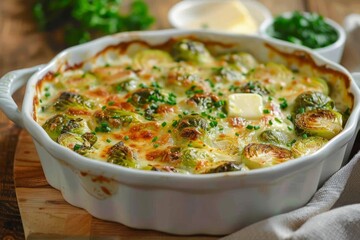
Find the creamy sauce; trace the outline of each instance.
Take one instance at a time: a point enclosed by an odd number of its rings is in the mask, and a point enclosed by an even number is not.
[[[63,70],[49,75],[38,84],[38,104],[35,112],[38,123],[45,128],[52,139],[70,149],[91,158],[137,169],[191,173],[208,173],[227,163],[237,163],[244,172],[248,167],[241,165],[241,154],[247,145],[261,142],[258,135],[267,130],[278,130],[286,135],[286,142],[280,146],[290,152],[292,143],[302,137],[297,134],[291,118],[293,104],[297,96],[306,91],[324,91],[324,85],[316,78],[297,71],[293,71],[283,65],[275,63],[260,63],[251,54],[242,52],[232,52],[219,55],[202,49],[196,61],[178,60],[167,44],[154,49],[129,43],[124,49],[110,49],[88,61],[85,67]],[[127,148],[125,152],[132,159],[126,163],[118,162],[119,154],[114,162],[110,157],[114,145]],[[252,101],[260,101],[257,105],[262,111],[243,106],[241,111],[231,110],[231,105],[243,100]],[[55,129],[66,120],[49,123],[49,119],[59,116],[71,118],[65,128]],[[253,98],[231,98],[239,93],[260,94]],[[86,140],[84,144],[85,135],[87,139],[96,136],[96,142],[91,144]],[[200,122],[192,123],[188,116],[195,116]],[[197,127],[188,127],[196,123]],[[73,102],[80,100],[80,105]],[[68,135],[73,138],[67,140]]]

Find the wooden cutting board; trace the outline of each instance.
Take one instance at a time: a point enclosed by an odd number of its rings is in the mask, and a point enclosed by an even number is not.
[[[93,217],[84,210],[73,206],[65,202],[60,192],[49,185],[46,180],[36,151],[35,147],[29,134],[22,129],[16,150],[14,162],[14,171],[15,185],[18,203],[19,208],[23,224],[26,239],[62,239],[66,238],[77,239],[144,239],[148,240],[155,239],[203,239],[216,239],[215,237],[207,236],[176,236],[154,231],[132,229],[121,224],[102,220]]]

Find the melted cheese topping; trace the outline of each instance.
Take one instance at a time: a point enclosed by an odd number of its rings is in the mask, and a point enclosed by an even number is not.
[[[292,143],[303,137],[296,133],[291,113],[295,98],[305,91],[324,91],[322,84],[318,84],[316,79],[275,63],[259,63],[251,54],[239,52],[219,55],[215,53],[204,54],[203,58],[176,59],[174,53],[164,46],[153,50],[148,46],[134,47],[135,43],[129,45],[114,57],[108,58],[102,55],[95,59],[105,58],[104,62],[98,61],[95,64],[71,68],[48,75],[38,85],[38,96],[40,100],[35,115],[39,124],[43,126],[53,140],[74,151],[91,158],[137,169],[189,173],[208,173],[237,170],[249,170],[241,161],[241,155],[247,145],[262,142],[259,137],[265,130],[276,130],[285,136],[286,142],[276,145],[290,152]],[[255,110],[244,104],[245,101],[255,101]],[[237,111],[237,107],[242,108],[250,118]]]

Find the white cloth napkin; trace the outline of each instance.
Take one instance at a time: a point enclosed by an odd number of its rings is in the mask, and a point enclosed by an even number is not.
[[[331,177],[315,194],[311,200],[306,206],[288,213],[275,216],[251,225],[222,239],[225,240],[236,240],[241,239],[252,240],[291,239],[344,240],[360,239],[360,151],[350,162]]]

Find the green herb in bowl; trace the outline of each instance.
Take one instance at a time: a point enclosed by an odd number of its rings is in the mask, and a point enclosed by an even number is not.
[[[266,30],[266,32],[269,36],[283,40],[308,47],[313,49],[322,48],[330,45],[337,41],[339,37],[338,32],[330,25],[326,21],[323,16],[319,15],[315,13],[301,13],[296,11],[291,13],[286,14],[275,17],[274,21]]]

